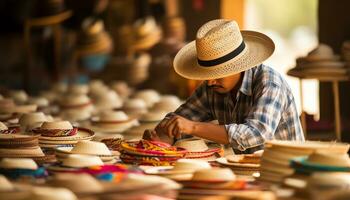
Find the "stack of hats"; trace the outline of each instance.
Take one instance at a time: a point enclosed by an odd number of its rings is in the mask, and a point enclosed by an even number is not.
[[[55,156],[56,155],[45,155],[42,150],[39,146],[38,140],[38,136],[34,136],[19,134],[0,134],[0,158],[31,158],[35,160],[36,162],[41,163],[51,163],[56,161]]]
[[[122,142],[120,147],[121,149],[121,153],[120,157],[123,162],[126,163],[138,165],[146,165],[161,166],[174,165],[177,160],[184,157],[187,151],[184,149],[179,147],[175,147],[163,142],[156,141],[140,140],[141,141],[136,141]]]
[[[329,154],[342,153],[346,153],[349,149],[349,145],[347,144],[331,142],[305,141],[306,142],[298,141],[282,141],[277,140],[273,141],[268,141],[265,145],[265,149],[263,154],[261,158],[260,169],[260,176],[258,180],[268,182],[274,182],[281,183],[285,178],[294,174],[294,169],[290,165],[291,159],[302,156],[307,156],[311,154],[317,150],[326,150]]]
[[[12,90],[8,92],[8,97],[14,100],[15,103],[20,105],[24,104],[28,101],[28,97],[29,98],[27,93],[23,90]]]
[[[288,71],[288,75],[300,77],[306,77],[325,78],[335,76],[346,76],[348,72],[346,67],[344,63],[340,61],[340,57],[334,54],[332,48],[325,44],[320,44],[305,57],[298,58],[296,67]]]
[[[26,113],[35,112],[37,109],[37,105],[33,104],[17,105],[15,103],[12,99],[5,98],[0,100],[0,121],[5,122],[17,123],[18,118],[21,114]]]
[[[213,161],[222,156],[224,152],[223,153],[223,148],[218,144],[214,143],[210,143],[209,146],[207,144],[203,139],[191,138],[187,139],[182,139],[175,142],[174,146],[182,148],[186,150],[185,158],[190,159],[201,159],[211,161]]]
[[[127,64],[123,67],[123,71],[127,71],[125,76],[126,80],[130,85],[135,86],[145,81],[149,76],[149,67],[151,63],[152,57],[147,53],[136,53],[131,59],[127,60]],[[127,67],[125,70],[125,66]]]
[[[116,92],[116,93],[120,95],[120,97],[124,100],[128,98],[132,93],[133,92],[132,87],[131,89],[125,81],[114,81],[110,84],[110,88]]]
[[[108,137],[120,137],[120,135],[119,134],[124,132],[134,126],[138,126],[138,122],[136,118],[130,117],[127,115],[122,111],[105,111],[101,113],[97,117],[93,117],[91,120],[91,129],[95,131],[96,133],[96,140],[99,140]]]
[[[89,92],[89,85],[85,84],[80,84],[74,83],[76,84],[70,84],[67,88],[65,93],[62,93],[62,96],[66,96],[67,94],[70,95],[87,95]],[[64,91],[63,88],[60,90]]]
[[[48,99],[44,97],[40,96],[36,97],[31,97],[28,99],[28,103],[31,104],[37,105],[37,110],[41,112],[43,112],[47,114],[50,114],[51,110],[50,107],[50,103]]]
[[[2,158],[0,162],[0,174],[2,174],[11,179],[26,179],[24,178],[37,179],[46,178],[48,174],[47,173],[45,168],[43,167],[38,167],[38,165],[32,159],[28,158]]]
[[[194,172],[200,170],[205,169],[209,169],[211,168],[210,164],[206,161],[201,160],[185,159],[178,159],[180,160],[176,161],[174,166],[166,166],[152,167],[145,170],[145,173],[151,175],[156,175],[161,176],[172,179],[177,181],[190,180],[192,177]]]
[[[103,162],[106,163],[114,163],[117,161],[116,159],[119,153],[120,152],[111,152],[105,144],[101,142],[91,141],[80,141],[73,147],[58,147],[56,150],[56,156],[58,160],[61,160],[65,158],[69,155],[76,154],[87,155],[91,155],[100,157]]]
[[[0,134],[11,134],[19,132],[21,130],[16,126],[12,127],[8,127],[2,122],[0,122]]]
[[[133,38],[132,42],[131,47],[134,50],[145,50],[149,49],[159,42],[161,40],[162,34],[161,28],[157,25],[155,19],[152,17],[148,17],[137,20],[134,24],[133,29]]]
[[[38,128],[36,128],[32,130],[35,134],[39,134],[39,144],[41,147],[50,148],[55,148],[61,146],[73,146],[79,141],[86,140],[90,140],[95,136],[94,132],[88,129],[84,128],[77,127],[73,127],[70,122],[66,121],[56,121],[52,122],[45,122]]]
[[[215,161],[217,162],[221,165],[225,167],[227,167],[234,171],[235,174],[240,175],[252,175],[259,172],[260,168],[260,159],[261,155],[253,154],[244,154],[240,155],[229,155],[225,157],[219,158]]]

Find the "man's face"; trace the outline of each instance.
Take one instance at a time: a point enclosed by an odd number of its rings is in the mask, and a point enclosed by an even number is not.
[[[241,74],[243,73],[239,73],[230,76],[218,79],[207,80],[207,86],[211,88],[216,92],[221,93],[227,93],[231,91],[231,90],[239,85],[236,84],[240,84]]]

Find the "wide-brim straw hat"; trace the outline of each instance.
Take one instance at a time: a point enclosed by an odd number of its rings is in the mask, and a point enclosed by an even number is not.
[[[72,171],[76,170],[79,168],[91,167],[96,166],[100,166],[104,165],[104,164],[100,157],[97,156],[87,155],[71,154],[73,155],[68,155],[67,157],[63,159],[61,164],[48,167],[48,170],[53,171],[65,171],[63,170]]]
[[[26,130],[28,126],[30,126],[37,123],[42,123],[48,120],[44,113],[40,112],[34,112],[32,113],[27,113],[22,115],[19,119],[19,123],[21,127],[22,130]]]
[[[232,170],[228,168],[212,168],[208,169],[205,169],[199,170],[195,172],[194,173],[192,178],[191,181],[206,182],[221,182],[232,181],[236,180],[236,176]]]
[[[242,154],[238,155],[230,155],[226,156],[226,159],[229,161],[227,162],[236,163],[244,163],[259,164],[261,159],[261,155],[253,154]]]
[[[141,90],[136,92],[134,95],[135,98],[138,98],[144,100],[144,101],[149,108],[153,106],[155,103],[159,102],[161,98],[159,93],[157,91],[150,89],[144,89],[146,90]]]
[[[162,33],[161,29],[156,23],[155,19],[152,17],[148,17],[137,20],[134,24],[133,31],[133,40],[131,45],[134,50],[145,50],[150,48],[156,44],[160,41],[162,37]]]
[[[110,161],[114,159],[115,159],[116,155],[113,154],[104,143],[100,142],[92,141],[80,141],[73,147],[60,147],[56,149],[56,154],[60,157],[66,157],[71,154],[76,154],[89,155],[98,156],[104,161]]]
[[[185,78],[197,80],[205,80],[216,79],[225,77],[242,72],[260,64],[273,54],[275,47],[273,41],[267,36],[261,33],[253,31],[241,31],[235,21],[231,20],[218,19],[210,21],[203,25],[197,32],[196,40],[191,42],[183,47],[176,55],[174,61],[174,68],[177,73]]]
[[[35,148],[38,144],[38,137],[37,135],[35,136],[20,134],[0,134],[0,148],[14,148],[14,149],[19,147],[26,148]]]
[[[259,171],[260,165],[261,164],[245,163],[239,163],[229,162],[227,158],[223,157],[219,158],[217,158],[216,161],[217,162],[220,164],[221,164],[227,167],[238,168],[242,169],[251,170]]]

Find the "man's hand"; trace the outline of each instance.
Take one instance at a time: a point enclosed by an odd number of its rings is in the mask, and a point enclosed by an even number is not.
[[[175,137],[177,139],[181,138],[182,134],[192,134],[194,127],[195,122],[192,121],[178,115],[173,115],[169,116],[161,121],[157,126],[155,129],[157,133],[162,134],[168,135],[170,139]]]
[[[144,131],[143,138],[143,139],[148,140],[152,140],[159,141],[161,140],[157,134],[155,130],[151,130],[147,129]]]

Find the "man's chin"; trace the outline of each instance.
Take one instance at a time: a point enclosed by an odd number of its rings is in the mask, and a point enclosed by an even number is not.
[[[214,92],[221,94],[224,94],[228,92],[224,89],[222,88],[216,88],[215,87]]]

